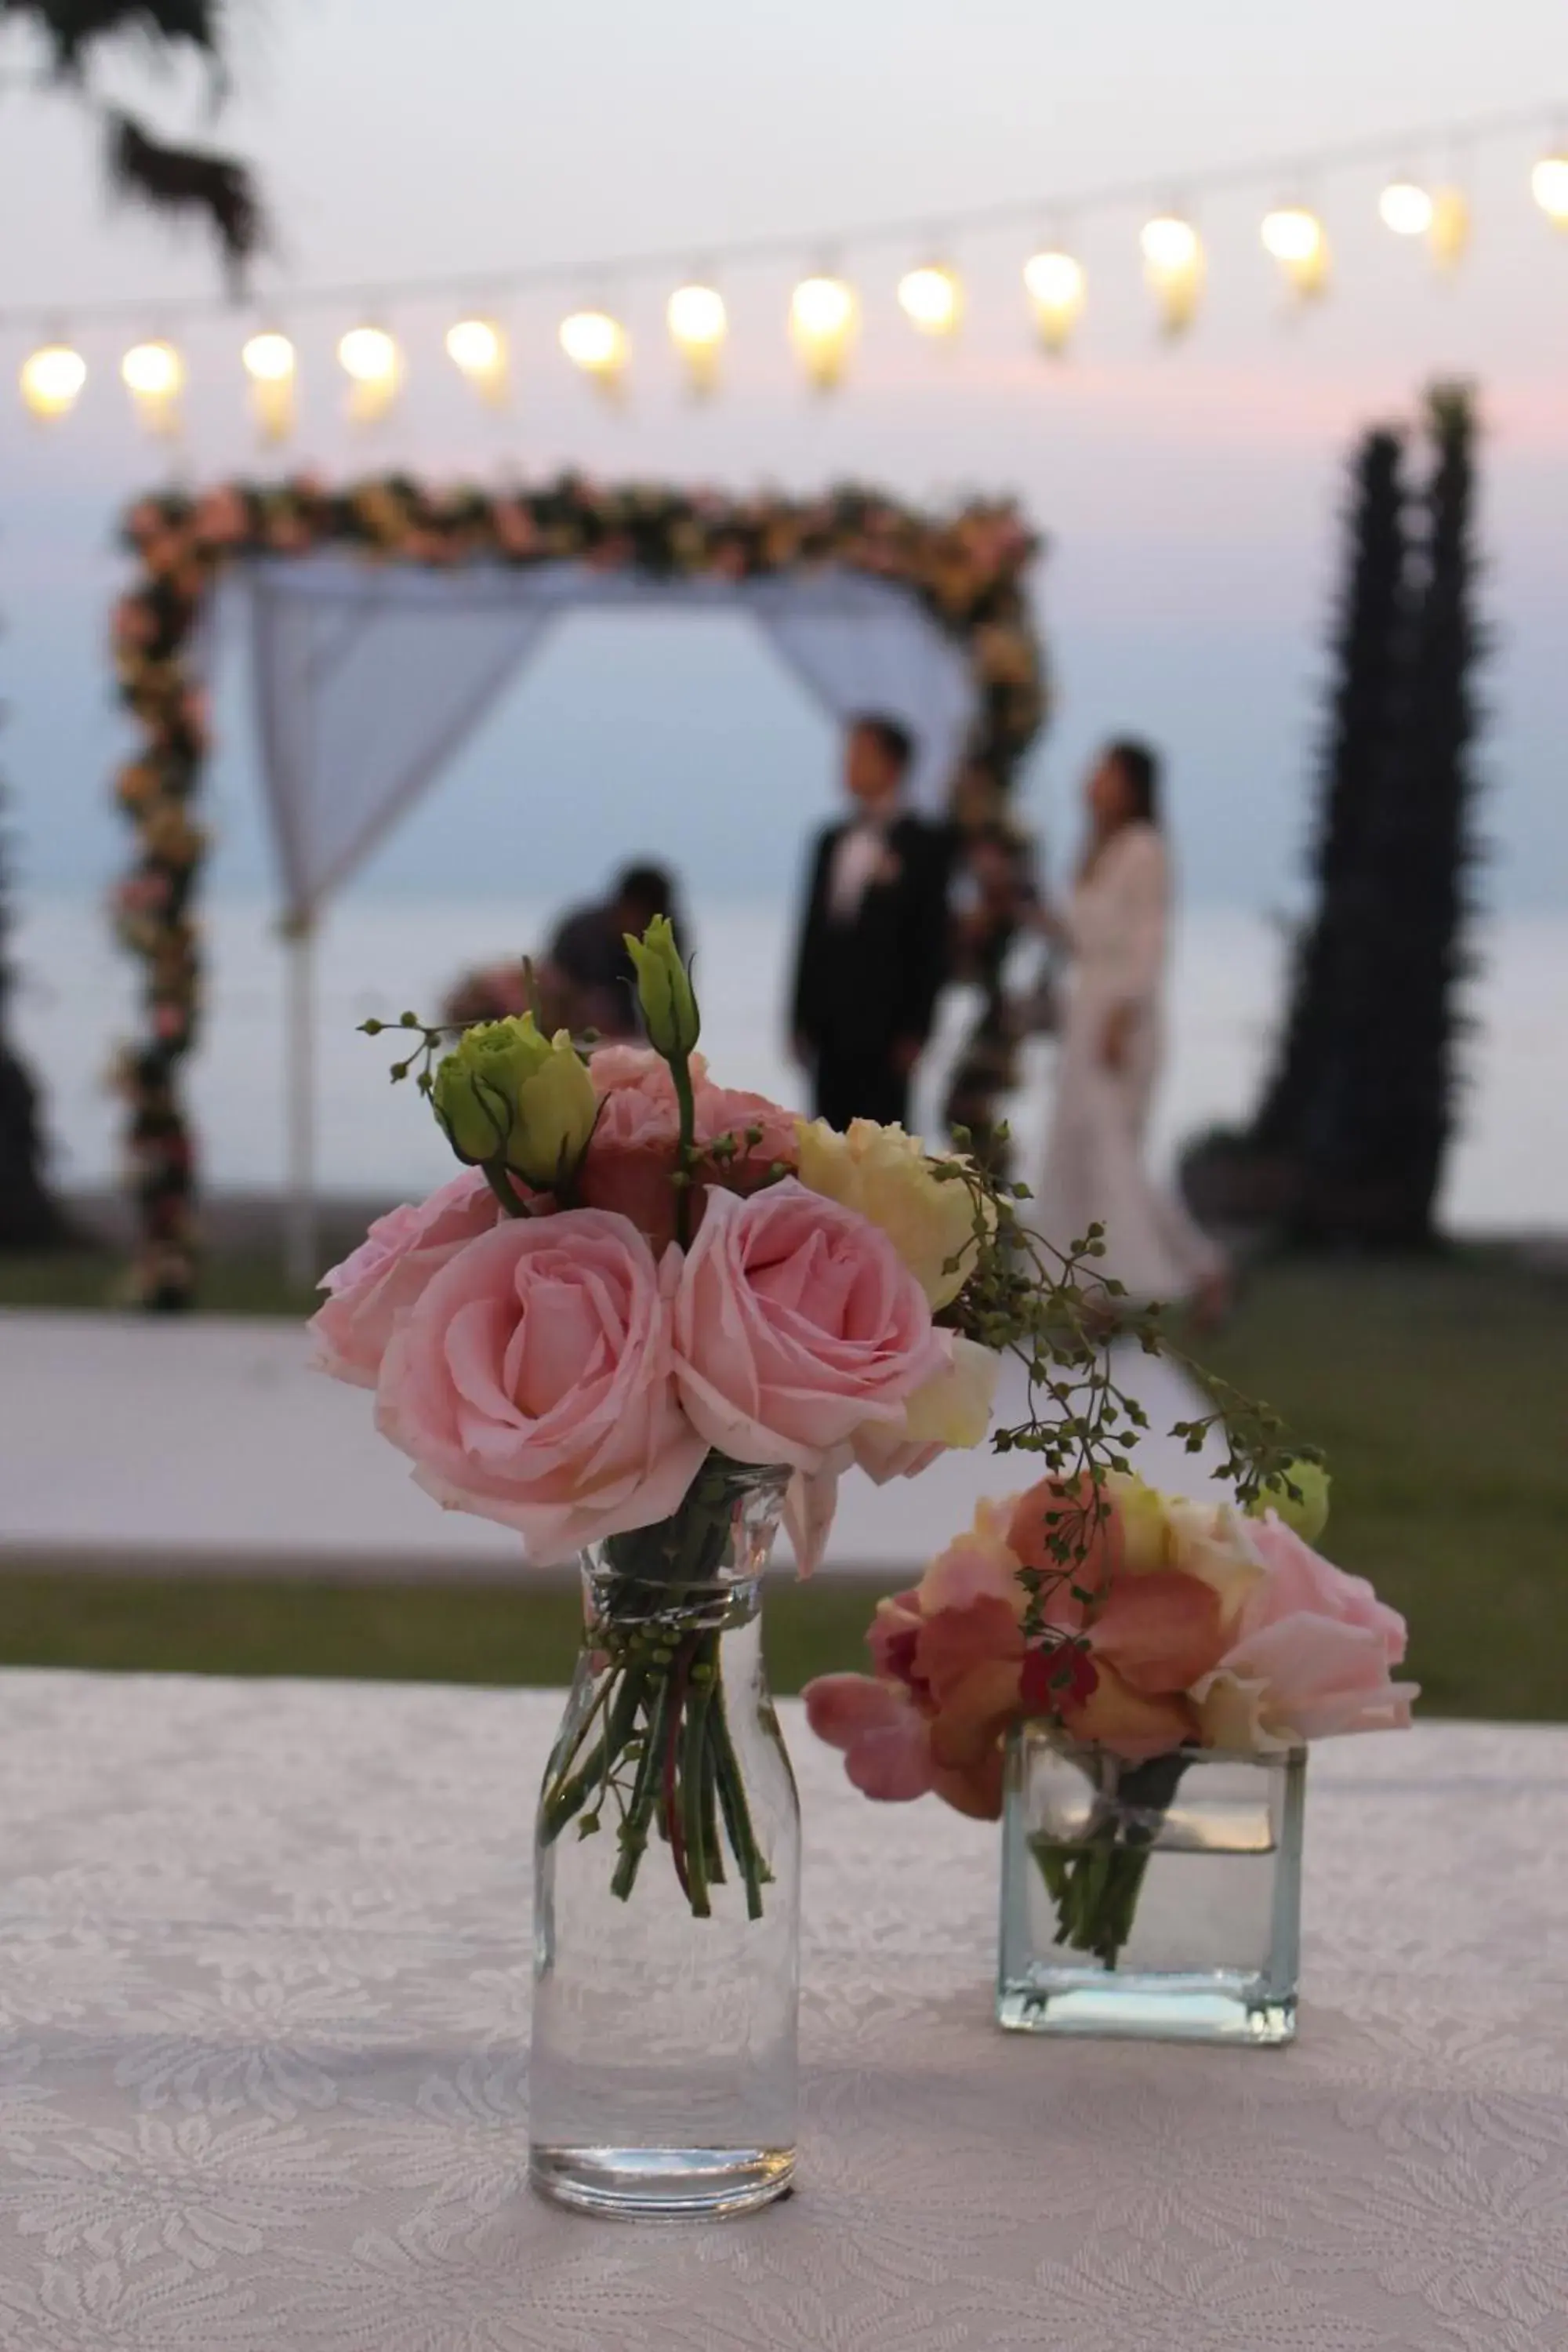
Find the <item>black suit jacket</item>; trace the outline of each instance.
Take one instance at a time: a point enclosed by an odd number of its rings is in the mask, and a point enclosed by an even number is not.
[[[881,1059],[898,1041],[927,1039],[947,967],[946,904],[950,851],[947,831],[904,814],[888,828],[889,873],[869,885],[851,922],[834,921],[829,910],[829,884],[836,850],[848,825],[826,827],[816,844],[797,953],[793,1003],[793,1030],[816,1051]]]

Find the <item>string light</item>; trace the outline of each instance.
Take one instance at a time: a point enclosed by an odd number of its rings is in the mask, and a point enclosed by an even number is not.
[[[505,331],[496,320],[488,317],[467,317],[447,329],[444,347],[451,362],[490,406],[504,405],[509,392],[509,347]]]
[[[79,352],[66,343],[55,342],[39,347],[28,355],[18,373],[22,400],[34,416],[47,422],[61,418],[71,411],[85,384],[88,372],[85,361]]]
[[[387,414],[396,396],[402,378],[402,357],[396,340],[384,328],[365,323],[347,331],[338,343],[338,362],[350,380],[347,404],[349,417],[357,425],[369,425]]]
[[[121,365],[121,379],[131,394],[139,421],[144,429],[153,435],[170,436],[179,429],[178,400],[184,380],[184,367],[176,348],[164,339],[154,339],[132,346],[123,355]]]
[[[826,274],[809,277],[799,282],[793,292],[790,313],[790,334],[811,383],[819,391],[829,391],[841,381],[858,326],[858,304],[853,289],[842,279]]]
[[[900,278],[897,291],[900,307],[918,331],[934,338],[950,338],[955,333],[962,320],[963,304],[962,284],[954,269],[944,264],[932,262],[912,268]]]
[[[1033,254],[1024,266],[1023,278],[1034,310],[1039,341],[1047,353],[1058,357],[1065,352],[1086,301],[1087,281],[1085,270],[1076,257],[1065,251],[1048,247]]]
[[[1140,236],[1145,278],[1157,300],[1163,334],[1173,339],[1187,331],[1196,313],[1204,278],[1204,250],[1198,233],[1189,220],[1173,213],[1155,216],[1146,223]]]
[[[1378,192],[1378,215],[1392,235],[1426,242],[1434,266],[1452,271],[1469,247],[1473,213],[1460,179],[1478,143],[1529,135],[1549,112],[1541,106],[1403,131],[1394,144],[1404,161],[1447,156],[1448,183],[1394,173]],[[859,303],[853,285],[826,267],[793,288],[789,333],[810,382],[825,390],[842,381],[859,330]],[[1166,335],[1181,335],[1194,320],[1207,276],[1205,249],[1194,225],[1176,206],[1142,223],[1142,265]],[[54,331],[47,310],[42,314],[0,313],[0,324],[37,337],[16,378],[23,406],[40,420],[69,415],[89,373],[81,354]],[[715,286],[700,274],[669,293],[665,313],[671,343],[694,392],[712,391],[730,337],[726,307]],[[1025,286],[1041,347],[1056,354],[1068,347],[1086,302],[1086,274],[1073,253],[1047,242],[1024,261]],[[1321,215],[1300,202],[1274,205],[1259,221],[1263,247],[1300,299],[1326,292],[1333,257]],[[299,363],[290,339],[268,326],[247,339],[240,348],[250,403],[265,440],[281,439],[293,426]],[[384,327],[353,324],[336,348],[349,383],[349,414],[363,421],[385,412],[402,388],[405,355]],[[143,422],[158,432],[174,429],[186,372],[180,352],[157,337],[124,353],[121,372]],[[946,260],[933,257],[905,271],[896,284],[900,310],[918,332],[952,339],[967,308],[963,278]],[[603,310],[579,310],[558,331],[569,360],[609,393],[626,372],[630,348],[625,327]],[[493,317],[461,316],[444,337],[451,362],[483,398],[503,397],[509,363],[508,337]],[[1552,226],[1568,233],[1568,147],[1558,127],[1528,168],[1528,186],[1535,205]],[[1297,157],[1292,165],[1315,190],[1324,175],[1377,164],[1380,142],[1357,140]],[[412,283],[373,289],[295,289],[287,307],[426,299],[439,288]],[[1027,221],[1031,207],[984,205],[949,216],[954,232]],[[1272,169],[1265,163],[1196,177],[1185,190],[1194,199],[1211,185],[1267,184]],[[669,261],[647,253],[603,267],[602,284],[669,270]],[[1102,213],[1121,207],[1126,195],[1103,190],[1050,205],[1046,216],[1065,219],[1064,205]],[[883,221],[849,233],[850,243],[892,245],[910,235],[910,226]],[[568,280],[573,272],[532,269],[494,280],[499,289]],[[135,317],[137,309],[118,299],[89,309],[93,320]],[[779,248],[773,238],[737,247],[733,258],[746,264]],[[216,313],[216,299],[196,299],[180,315]]]
[[[249,380],[251,403],[262,443],[272,446],[286,439],[294,426],[297,357],[292,340],[278,330],[267,329],[251,335],[242,347],[241,362]]]
[[[696,397],[706,397],[715,389],[728,329],[727,310],[721,293],[710,284],[694,280],[678,287],[668,299],[666,315],[668,332],[686,371],[690,390]]]
[[[572,313],[563,320],[559,329],[560,346],[570,362],[591,378],[606,397],[618,398],[630,352],[629,340],[622,323],[604,310],[589,310]]]
[[[1294,293],[1302,300],[1319,298],[1327,289],[1330,268],[1330,249],[1322,223],[1315,212],[1302,205],[1289,205],[1272,209],[1263,219],[1260,231],[1263,247],[1279,264]]]
[[[1378,211],[1384,225],[1395,235],[1411,237],[1426,236],[1432,226],[1434,215],[1433,198],[1425,187],[1406,178],[1397,177],[1385,185],[1379,198]]]
[[[1533,200],[1552,224],[1559,228],[1568,229],[1568,152],[1559,151],[1541,157],[1532,168],[1530,184]]]

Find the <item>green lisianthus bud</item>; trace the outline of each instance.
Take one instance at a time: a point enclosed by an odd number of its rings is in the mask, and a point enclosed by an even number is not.
[[[1267,1481],[1249,1507],[1252,1516],[1261,1517],[1270,1510],[1307,1543],[1315,1543],[1326,1526],[1330,1508],[1330,1473],[1321,1463],[1297,1457],[1281,1472]],[[1297,1488],[1300,1500],[1286,1491],[1288,1484]]]
[[[641,940],[627,933],[625,940],[637,972],[639,1001],[649,1040],[656,1051],[668,1059],[686,1059],[695,1048],[700,1034],[700,1015],[689,976],[682,961],[668,917],[658,916],[651,920]]]
[[[475,1025],[435,1072],[432,1105],[458,1158],[470,1164],[502,1163],[538,1189],[551,1189],[577,1167],[592,1134],[597,1108],[592,1081],[565,1029],[546,1040],[530,1013]]]

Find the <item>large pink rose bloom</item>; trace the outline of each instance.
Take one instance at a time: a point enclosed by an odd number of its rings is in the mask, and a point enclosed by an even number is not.
[[[868,1421],[901,1426],[903,1401],[946,1365],[946,1354],[921,1286],[881,1232],[858,1214],[786,1178],[746,1200],[715,1190],[684,1265],[675,1300],[676,1372],[689,1417],[709,1443],[742,1462],[786,1462],[810,1475]]]
[[[629,1216],[658,1253],[675,1237],[676,1193],[671,1181],[679,1163],[679,1114],[671,1073],[663,1058],[647,1047],[604,1046],[591,1056],[588,1069],[602,1108],[583,1170],[582,1191],[585,1203]],[[695,1139],[700,1148],[731,1134],[738,1144],[732,1159],[704,1160],[698,1171],[698,1184],[747,1194],[769,1181],[775,1166],[795,1167],[799,1148],[795,1117],[761,1095],[722,1088],[710,1081],[700,1055],[692,1057]],[[743,1140],[752,1130],[761,1130],[757,1143]]]
[[[1404,1661],[1406,1626],[1401,1615],[1379,1600],[1369,1581],[1334,1567],[1271,1512],[1255,1531],[1255,1544],[1268,1572],[1249,1591],[1237,1622],[1235,1640],[1218,1663],[1212,1678],[1194,1694],[1205,1701],[1206,1729],[1235,1738],[1238,1701],[1247,1708],[1246,1730],[1268,1742],[1407,1727],[1417,1685],[1392,1681],[1389,1669]]]
[[[509,1220],[462,1250],[430,1280],[388,1346],[377,1390],[377,1427],[416,1463],[416,1481],[439,1501],[518,1529],[535,1565],[564,1562],[587,1543],[667,1517],[680,1503],[707,1448],[682,1413],[671,1376],[669,1313],[648,1245],[624,1218],[586,1209],[539,1220]]]
[[[504,1214],[480,1170],[465,1169],[418,1206],[404,1204],[374,1222],[359,1248],[323,1277],[321,1286],[331,1295],[310,1323],[320,1367],[342,1381],[374,1388],[397,1319],[414,1305],[433,1276],[472,1239],[494,1227]]]

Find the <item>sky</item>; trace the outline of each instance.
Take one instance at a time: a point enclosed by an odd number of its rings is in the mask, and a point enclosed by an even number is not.
[[[1530,205],[1526,179],[1568,89],[1562,0],[1496,0],[1483,12],[1409,0],[1327,0],[1291,17],[1250,0],[1122,0],[1114,11],[1013,0],[797,0],[789,10],[737,10],[726,0],[578,0],[566,11],[513,0],[238,0],[233,102],[209,125],[196,76],[110,78],[165,129],[218,138],[255,158],[279,225],[257,308],[296,332],[304,378],[298,458],[333,475],[406,464],[437,478],[522,468],[807,488],[851,476],[934,503],[971,489],[1016,495],[1047,541],[1034,588],[1058,698],[1026,786],[1055,863],[1070,852],[1077,777],[1105,732],[1144,732],[1167,751],[1179,861],[1190,900],[1262,909],[1299,904],[1346,453],[1367,423],[1411,416],[1425,381],[1456,373],[1477,381],[1486,424],[1481,522],[1488,626],[1484,897],[1500,911],[1568,904],[1567,692],[1561,651],[1568,516],[1568,245]],[[112,546],[116,510],[147,483],[258,470],[236,355],[250,310],[180,330],[192,377],[184,442],[174,454],[138,438],[114,373],[123,342],[214,278],[203,247],[107,205],[89,129],[67,100],[0,99],[0,684],[11,715],[0,744],[30,887],[98,892],[124,854],[107,776],[124,734],[109,695],[103,619],[124,569]],[[701,892],[773,896],[833,791],[835,748],[827,725],[740,623],[647,618],[573,622],[359,879],[362,891],[575,897],[620,853],[664,849]],[[1017,276],[1030,231],[955,236],[944,215],[1037,197],[1043,235],[1063,194],[1143,177],[1182,203],[1184,174],[1387,134],[1385,156],[1311,187],[1336,252],[1333,292],[1310,317],[1285,317],[1256,228],[1263,204],[1300,193],[1300,170],[1200,204],[1210,272],[1200,321],[1180,348],[1156,340],[1136,260],[1137,207],[1083,214],[1067,226],[1089,271],[1089,309],[1071,360],[1053,366],[1032,349]],[[439,351],[450,302],[384,305],[410,355],[406,400],[374,436],[353,436],[340,416],[331,348],[357,305],[290,315],[289,289],[580,263],[574,276],[508,303],[519,397],[503,418],[479,412]],[[733,341],[721,398],[700,409],[684,400],[659,328],[668,280],[615,279],[595,259],[647,248],[689,253],[781,233],[790,256],[725,274]],[[783,330],[791,279],[833,251],[861,289],[866,323],[848,384],[826,403],[799,386]],[[219,890],[270,887],[243,675],[225,669],[211,788]],[[1475,205],[1474,249],[1450,285],[1376,224],[1376,190],[1393,168],[1463,177]],[[891,291],[916,243],[858,247],[845,230],[883,217],[920,220],[964,271],[970,308],[958,349],[933,349],[910,333]],[[625,312],[634,341],[630,400],[612,415],[553,349],[562,310],[603,298]],[[70,327],[94,371],[76,416],[41,435],[8,394],[16,367],[46,320]],[[1401,129],[1539,104],[1540,121],[1474,152],[1400,143]],[[94,326],[72,310],[109,298],[132,304],[124,325]]]

